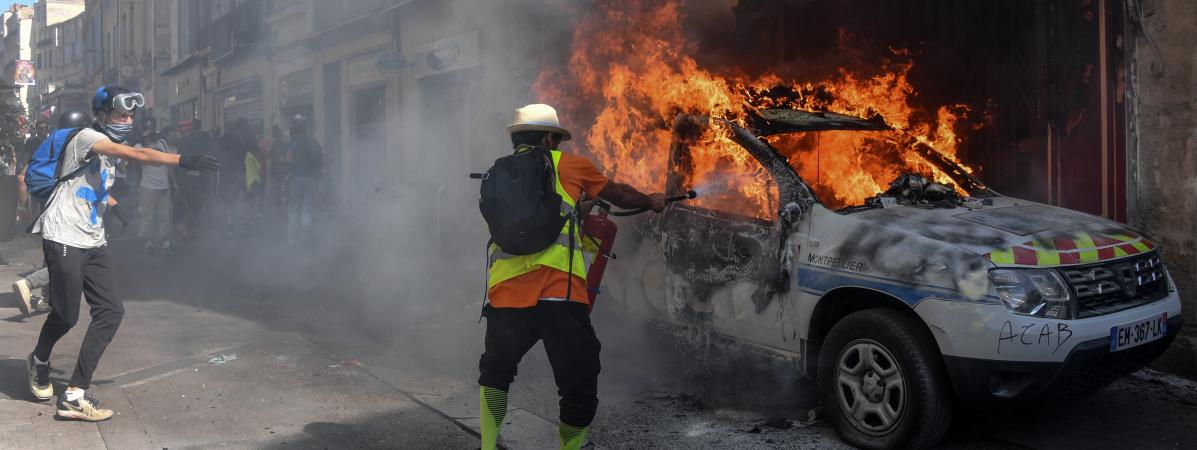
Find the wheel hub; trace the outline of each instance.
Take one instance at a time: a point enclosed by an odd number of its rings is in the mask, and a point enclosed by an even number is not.
[[[875,371],[870,370],[862,377],[861,384],[861,388],[868,400],[875,403],[881,401],[884,393],[884,378]]]
[[[881,344],[870,339],[859,339],[846,345],[840,353],[837,362],[836,389],[841,409],[850,423],[855,427],[869,435],[882,436],[890,432],[901,421],[906,401],[906,385],[903,374],[893,354]]]

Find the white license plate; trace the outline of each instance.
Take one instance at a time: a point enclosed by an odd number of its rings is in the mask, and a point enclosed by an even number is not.
[[[1167,332],[1167,313],[1157,316],[1122,325],[1111,327],[1110,336],[1110,353],[1134,347],[1157,340],[1165,336]]]

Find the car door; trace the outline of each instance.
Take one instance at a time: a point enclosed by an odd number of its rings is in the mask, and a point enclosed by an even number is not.
[[[673,204],[662,214],[649,220],[650,228],[659,235],[667,275],[664,287],[669,318],[677,322],[709,325],[713,330],[737,339],[775,347],[791,347],[796,340],[795,328],[785,312],[795,271],[793,263],[805,238],[803,223],[815,198],[781,154],[748,130],[727,122],[713,124],[729,128],[736,142],[759,166],[719,165],[704,174],[696,175],[692,143],[686,136],[703,118],[681,117],[675,130],[666,189],[667,195],[680,195],[698,183],[700,200],[693,204]],[[767,200],[761,204],[735,198],[744,188],[765,190]]]

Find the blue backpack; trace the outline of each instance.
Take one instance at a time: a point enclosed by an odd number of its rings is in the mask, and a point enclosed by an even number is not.
[[[83,169],[87,164],[82,164],[70,174],[60,175],[62,155],[66,146],[82,128],[61,128],[55,130],[44,140],[31,157],[25,173],[25,182],[29,194],[44,203],[48,200],[60,180],[74,175]]]

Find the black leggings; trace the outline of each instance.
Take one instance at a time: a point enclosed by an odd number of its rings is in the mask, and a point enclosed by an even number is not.
[[[82,294],[89,305],[92,319],[82,343],[75,369],[69,385],[85,389],[89,388],[93,374],[103,353],[115,334],[123,318],[124,308],[114,292],[114,274],[106,246],[92,249],[81,249],[43,239],[43,249],[46,265],[49,271],[50,288],[49,301],[52,310],[44,324],[34,353],[40,361],[48,361],[55,343],[77,323]]]
[[[600,343],[590,322],[587,305],[576,302],[540,301],[537,306],[529,308],[486,308],[487,327],[485,338],[485,351],[480,360],[480,385],[507,391],[517,372],[517,367],[524,354],[539,340],[543,340],[545,349],[552,368],[560,400],[560,421],[568,425],[586,427],[593,421],[597,408],[597,378],[600,371]]]

